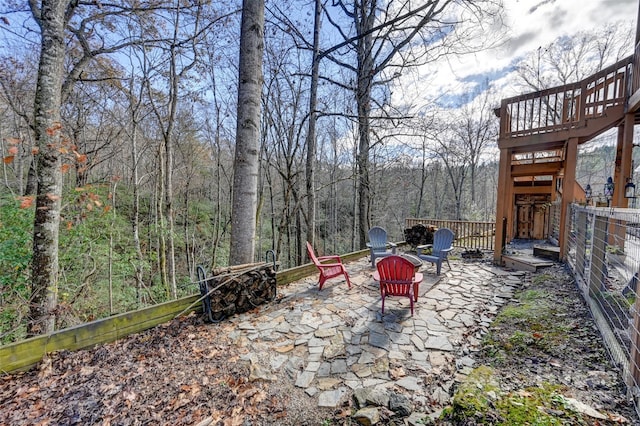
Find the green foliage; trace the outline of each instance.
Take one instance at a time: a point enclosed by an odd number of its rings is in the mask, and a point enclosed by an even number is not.
[[[623,308],[630,308],[635,302],[635,293],[631,292],[625,296],[624,294],[615,292],[604,291],[596,296],[609,306]]]
[[[483,352],[488,356],[494,358],[497,364],[503,362],[505,358],[505,353],[501,346],[503,346],[498,337],[491,332],[489,332],[483,337],[482,342]]]
[[[550,274],[545,273],[535,276],[533,279],[533,283],[534,285],[538,285],[543,283],[546,281],[551,279],[552,278]]]
[[[506,306],[499,314],[495,320],[497,324],[502,322],[513,323],[514,321],[523,324],[530,324],[534,322],[539,322],[552,313],[547,311],[551,308],[545,300],[545,295],[541,292],[537,290],[528,290],[517,294],[518,304]]]
[[[606,248],[606,252],[610,254],[617,255],[624,255],[625,253],[624,249],[621,247],[617,245],[607,245]]]
[[[526,290],[517,294],[518,303],[507,306],[501,310],[494,321],[495,326],[505,325],[512,329],[508,338],[501,340],[495,338],[490,334],[485,337],[486,351],[499,362],[503,357],[500,352],[528,354],[533,349],[541,350],[545,352],[553,351],[553,348],[558,346],[566,334],[566,325],[557,320],[559,314],[547,298],[551,297],[545,292],[540,290]],[[533,279],[538,283],[552,278],[544,274]]]
[[[551,385],[547,383],[543,383],[540,387],[530,387],[522,391],[514,392],[508,394],[496,401],[495,406],[504,420],[497,424],[504,425],[528,425],[532,424],[544,426],[562,425],[569,424],[586,424],[580,415],[572,410],[564,404],[564,398],[560,392],[562,388],[556,385]]]
[[[21,209],[19,201],[9,196],[1,196],[0,202],[0,343],[7,343],[16,339],[24,337],[26,330],[21,321],[27,311],[30,290],[29,285],[29,268],[32,256],[32,227],[34,211],[33,207]]]
[[[443,418],[456,422],[474,419],[480,422],[490,422],[491,419],[485,415],[491,411],[492,401],[496,398],[499,387],[492,369],[486,366],[480,366],[471,372],[464,382],[461,383],[453,397],[452,406],[443,411]]]
[[[500,392],[499,378],[491,368],[486,366],[480,366],[472,371],[456,390],[452,401],[452,405],[443,411],[441,418],[456,424],[491,424],[503,426],[533,425],[550,426],[570,424],[587,424],[579,413],[570,406],[562,394],[563,387],[543,382],[539,387],[531,387],[513,392]]]
[[[134,278],[134,265],[137,261],[129,224],[125,217],[115,214],[105,201],[108,197],[107,188],[93,187],[89,193],[77,192],[66,195],[70,206],[64,213],[60,234],[60,244],[59,257],[61,276],[59,286],[60,319],[59,326],[66,326],[107,316],[111,314],[137,308]],[[112,288],[114,312],[110,312],[109,295],[109,272],[110,268]]]

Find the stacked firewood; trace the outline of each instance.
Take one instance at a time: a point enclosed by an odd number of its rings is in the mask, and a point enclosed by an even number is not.
[[[433,244],[433,235],[436,229],[434,226],[428,225],[419,224],[409,228],[405,229],[404,233],[405,240],[414,250],[418,245]]]
[[[205,320],[213,322],[219,321],[234,314],[248,311],[265,303],[272,300],[276,297],[276,273],[272,264],[262,263],[248,264],[216,269],[212,271],[213,276],[200,283]]]
[[[484,253],[479,249],[467,249],[461,253],[461,256],[465,259],[481,259],[484,257]]]

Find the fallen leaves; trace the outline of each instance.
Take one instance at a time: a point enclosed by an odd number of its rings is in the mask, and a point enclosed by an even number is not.
[[[174,320],[161,327],[146,331],[91,350],[51,354],[39,369],[3,378],[0,388],[0,424],[24,425],[73,423],[109,425],[113,424],[232,425],[297,424],[287,421],[287,406],[292,398],[291,392],[279,382],[249,381],[250,363],[240,361],[239,353],[244,349],[235,346],[224,334],[234,328],[230,325],[208,326],[200,323],[196,316],[185,319]]]

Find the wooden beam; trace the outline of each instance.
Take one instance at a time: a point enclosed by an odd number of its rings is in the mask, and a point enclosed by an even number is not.
[[[624,196],[624,191],[627,179],[632,178],[632,156],[634,129],[634,114],[626,114],[624,122],[618,129],[618,137],[616,153],[614,177],[615,182],[612,207],[628,207],[628,200]]]
[[[75,350],[113,341],[128,335],[148,329],[172,319],[178,314],[193,304],[191,311],[201,308],[201,304],[195,303],[200,295],[196,295],[176,300],[86,323],[78,326],[56,331],[50,334],[38,336],[0,347],[0,364],[3,374],[17,370],[29,368],[36,364],[48,353],[61,350]]]
[[[526,194],[527,195],[537,195],[552,194],[552,185],[547,186],[515,186],[513,189],[513,194],[518,195]]]
[[[629,98],[628,105],[628,111],[629,113],[633,113],[637,111],[640,107],[640,90],[637,90],[636,92],[632,94]]]
[[[512,157],[512,152],[508,149],[500,149],[500,156],[499,171],[496,206],[496,224],[494,250],[494,264],[502,264],[502,252],[504,247],[503,240],[507,239],[508,228],[512,214],[513,196],[513,179],[510,174],[511,169],[510,165]],[[504,225],[506,222],[506,230]]]
[[[511,175],[514,177],[530,176],[553,175],[557,174],[561,170],[563,166],[563,161],[556,161],[554,162],[538,163],[513,165],[511,168]]]

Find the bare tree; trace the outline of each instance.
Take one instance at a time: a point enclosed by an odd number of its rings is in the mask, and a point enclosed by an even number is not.
[[[491,90],[485,90],[482,94],[477,97],[460,108],[454,116],[451,125],[454,136],[466,149],[468,156],[468,165],[469,169],[471,202],[476,203],[476,174],[479,166],[490,145],[495,144],[498,132],[497,123],[492,107]]]
[[[313,245],[315,244],[315,205],[316,201],[314,181],[315,177],[316,145],[317,97],[320,63],[320,34],[322,10],[321,0],[315,0],[314,5],[315,5],[312,52],[312,64],[310,84],[309,107],[309,115],[307,135],[306,174],[307,217],[307,235],[306,239]]]
[[[371,123],[374,104],[381,106],[385,103],[385,91],[378,93],[384,98],[376,100],[374,89],[382,87],[400,75],[404,68],[434,61],[446,54],[457,53],[458,49],[468,51],[482,48],[482,42],[472,47],[469,33],[452,31],[462,16],[481,22],[486,16],[494,14],[500,5],[500,1],[486,0],[472,0],[457,2],[446,0],[435,0],[416,6],[411,1],[392,1],[384,3],[373,0],[364,0],[351,4],[339,0],[335,4],[352,22],[353,36],[344,31],[338,20],[329,18],[330,23],[344,36],[344,42],[323,53],[335,62],[350,69],[356,74],[354,91],[357,105],[358,135],[357,169],[358,177],[358,242],[361,248],[365,246],[370,220],[369,152],[371,147]],[[330,53],[346,46],[356,53],[356,67]]]
[[[253,262],[255,247],[258,173],[259,167],[259,141],[261,94],[263,81],[262,66],[262,59],[264,47],[264,0],[243,0],[240,40],[238,106],[233,188],[232,221],[229,263],[233,265]]]
[[[538,90],[579,81],[611,64],[616,62],[631,54],[635,32],[635,28],[631,22],[619,22],[608,24],[602,28],[588,31],[582,31],[572,36],[564,36],[545,46],[541,46],[530,54],[520,63],[516,67],[518,76],[522,85],[528,89]]]
[[[32,18],[39,28],[40,38],[40,55],[34,109],[34,130],[37,147],[37,188],[32,270],[33,293],[29,334],[51,331],[55,324],[55,311],[58,280],[58,252],[60,213],[62,190],[62,155],[71,149],[68,138],[64,134],[60,111],[62,103],[72,92],[75,84],[81,80],[96,80],[92,77],[86,78],[83,73],[100,56],[116,52],[126,47],[141,43],[139,38],[120,38],[116,32],[118,19],[124,16],[136,16],[142,19],[144,25],[151,28],[154,15],[174,8],[173,3],[157,2],[152,5],[87,3],[68,0],[44,0],[40,2],[29,1]],[[117,76],[102,76],[102,80],[113,79]]]

